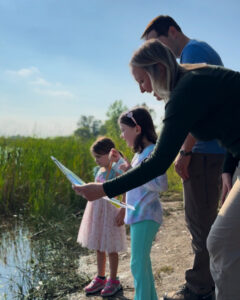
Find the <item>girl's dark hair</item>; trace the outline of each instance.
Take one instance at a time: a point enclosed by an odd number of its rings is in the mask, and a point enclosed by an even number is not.
[[[152,118],[148,110],[144,107],[136,107],[129,111],[121,114],[118,120],[119,124],[124,124],[130,127],[135,127],[136,125],[134,121],[135,120],[137,124],[141,127],[141,132],[136,138],[134,142],[134,144],[133,151],[136,152],[141,153],[144,149],[144,145],[143,141],[144,137],[150,142],[154,144],[156,143],[157,137]],[[132,114],[133,119],[129,117],[129,113],[133,113]]]
[[[109,153],[112,148],[115,148],[115,145],[111,139],[106,137],[99,137],[92,145],[90,149],[90,151],[100,155],[104,155]]]

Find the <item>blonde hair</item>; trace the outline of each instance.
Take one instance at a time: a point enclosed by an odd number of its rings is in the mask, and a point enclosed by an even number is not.
[[[195,70],[197,69],[206,67],[208,65],[205,63],[198,63],[192,64],[187,63],[183,64],[180,64],[180,66],[181,66],[187,71]]]
[[[130,66],[134,67],[138,67],[144,69],[149,75],[153,90],[157,95],[164,98],[169,97],[170,92],[172,91],[181,75],[186,72],[185,68],[184,68],[178,64],[174,55],[170,49],[166,46],[156,39],[152,39],[145,42],[134,54],[130,62]],[[165,67],[164,75],[158,66],[159,63]]]

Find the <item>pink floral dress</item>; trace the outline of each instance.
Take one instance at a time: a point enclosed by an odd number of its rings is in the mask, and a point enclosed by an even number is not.
[[[91,250],[98,250],[102,252],[112,253],[117,252],[126,251],[126,231],[124,225],[120,227],[116,225],[116,217],[119,211],[119,209],[106,200],[100,198],[100,199],[92,202],[88,202],[86,206],[85,211],[81,223],[78,235],[77,242]],[[102,172],[100,168],[96,174],[95,181],[98,182],[104,182],[106,177],[107,172]],[[116,174],[114,170],[110,170],[109,179],[116,177]]]

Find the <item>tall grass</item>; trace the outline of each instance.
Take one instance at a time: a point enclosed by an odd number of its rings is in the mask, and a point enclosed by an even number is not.
[[[168,170],[167,172],[168,180],[168,192],[182,192],[182,183],[180,178],[178,174],[175,172],[173,164],[172,164]]]
[[[85,205],[86,201],[75,195],[70,184],[52,161],[50,155],[54,156],[66,166],[87,182],[94,180],[92,171],[95,164],[89,150],[94,139],[85,140],[71,136],[72,137],[45,138],[47,139],[35,138],[22,138],[16,139],[0,137],[0,214],[6,214],[11,213],[27,207],[31,211],[38,214],[46,215],[49,211],[57,213],[57,207],[63,205],[69,206],[76,205],[82,209]],[[181,183],[178,176],[174,172],[173,167],[169,168],[168,173],[169,187],[170,191],[181,191]],[[132,154],[123,141],[118,138],[115,138],[116,147],[121,150],[128,159],[131,159]]]
[[[3,213],[13,212],[27,206],[37,213],[44,213],[57,204],[63,204],[70,205],[79,201],[79,197],[76,197],[69,183],[51,160],[50,155],[54,156],[74,172],[87,181],[93,180],[92,171],[94,163],[89,151],[91,140],[83,142],[81,139],[72,137],[50,139],[24,138],[18,139],[0,138],[0,211]]]

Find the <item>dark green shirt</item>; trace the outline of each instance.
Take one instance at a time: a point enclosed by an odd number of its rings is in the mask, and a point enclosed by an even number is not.
[[[206,141],[214,139],[218,140],[220,144],[228,150],[224,166],[224,172],[233,172],[240,157],[240,73],[217,66],[207,66],[207,67],[187,72],[178,82],[171,94],[170,98],[165,107],[165,116],[163,122],[163,127],[152,155],[139,166],[116,178],[103,184],[104,191],[110,197],[116,196],[143,184],[160,175],[164,174],[177,155],[185,139],[189,132],[197,139]]]

